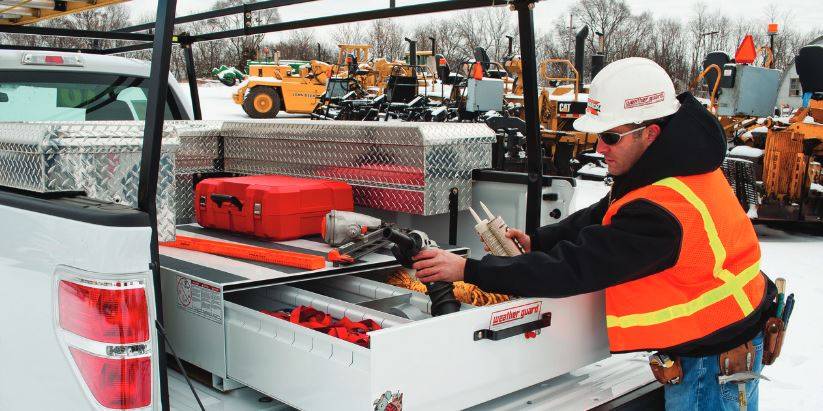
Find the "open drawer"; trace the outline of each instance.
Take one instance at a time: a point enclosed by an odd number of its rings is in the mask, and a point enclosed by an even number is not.
[[[367,278],[347,275],[337,277],[228,292],[224,295],[227,377],[301,409],[312,410],[385,410],[388,402],[399,401],[405,409],[450,410],[465,408],[538,383],[609,356],[603,314],[603,295],[596,293],[561,299],[518,299],[487,307],[464,306],[460,312],[433,318],[427,313],[430,302],[427,296]],[[345,315],[352,320],[372,319],[384,328],[370,332],[370,349],[265,314],[260,311],[289,309],[299,305],[307,305],[339,318]],[[536,325],[550,313],[551,324]],[[524,331],[528,325],[539,330],[527,336]],[[379,278],[376,272],[365,276]]]
[[[522,298],[490,306],[477,307],[464,304],[459,312],[437,317],[429,315],[431,302],[427,295],[386,284],[387,275],[400,268],[389,252],[382,250],[346,267],[328,266],[314,271],[239,260],[161,246],[162,282],[164,314],[168,336],[180,358],[209,372],[217,389],[226,390],[246,385],[302,410],[385,410],[387,402],[401,401],[406,410],[452,410],[465,408],[538,383],[608,357],[602,292],[561,299]],[[339,319],[344,316],[354,321],[371,318],[383,327],[370,333],[370,349],[260,312],[288,309],[302,305],[312,306]],[[317,238],[271,243],[188,225],[178,227],[178,232],[193,236],[325,256],[330,248]],[[525,335],[526,324],[541,331]],[[541,318],[550,313],[552,322],[547,327]]]

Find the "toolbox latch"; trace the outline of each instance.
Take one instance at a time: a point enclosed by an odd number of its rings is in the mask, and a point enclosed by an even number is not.
[[[254,203],[253,208],[253,213],[256,218],[260,218],[262,214],[262,207],[261,203]]]
[[[512,337],[517,335],[529,333],[545,328],[551,325],[551,312],[543,313],[539,319],[531,322],[521,324],[508,328],[497,330],[484,329],[475,331],[473,336],[475,341],[478,341],[486,339],[496,341]]]

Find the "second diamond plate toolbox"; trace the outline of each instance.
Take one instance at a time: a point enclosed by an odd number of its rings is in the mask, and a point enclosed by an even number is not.
[[[344,180],[353,186],[355,205],[421,215],[445,214],[449,209],[449,194],[454,187],[458,189],[458,210],[466,210],[471,203],[471,170],[491,167],[491,146],[495,139],[493,131],[485,125],[474,123],[324,122],[304,120],[273,121],[246,121],[224,122],[222,129],[225,147],[225,171],[246,174],[282,174],[305,177],[318,177]]]
[[[84,192],[89,198],[136,207],[143,133],[143,122],[56,122],[0,123],[0,185],[39,193],[60,192]],[[175,235],[174,210],[174,184],[175,154],[180,144],[175,128],[167,126],[164,130],[157,190],[158,234],[160,242],[173,240]]]
[[[176,154],[175,189],[174,199],[175,203],[175,218],[177,224],[186,224],[195,222],[194,209],[194,184],[195,176],[199,173],[211,173],[218,170],[217,166],[220,158],[220,135],[221,121],[183,120],[173,120],[163,123],[167,126],[172,126],[176,129],[180,142],[180,146]]]

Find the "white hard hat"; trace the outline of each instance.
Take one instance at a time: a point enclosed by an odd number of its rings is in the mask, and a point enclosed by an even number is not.
[[[591,84],[586,114],[574,121],[574,128],[579,131],[591,133],[599,133],[624,124],[639,123],[667,116],[676,112],[680,105],[676,97],[673,82],[664,69],[650,59],[637,57],[632,57],[619,60],[607,65],[596,75]]]

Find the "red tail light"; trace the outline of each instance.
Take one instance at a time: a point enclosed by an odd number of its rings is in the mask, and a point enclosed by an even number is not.
[[[83,337],[96,341],[108,343],[123,344],[143,342],[149,339],[148,308],[145,290],[141,288],[129,288],[117,289],[95,288],[72,282],[61,280],[59,284],[59,311],[60,325],[63,329]]]
[[[63,64],[64,62],[62,57],[60,56],[45,56],[45,63],[50,64]]]
[[[152,397],[151,378],[152,373],[151,358],[147,357],[124,359],[95,356],[79,349],[70,346],[71,354],[81,374],[93,396],[102,406],[112,409],[129,409],[145,407],[151,404]]]
[[[58,332],[61,342],[66,345],[68,358],[76,367],[76,375],[96,410],[121,410],[143,408],[151,405],[153,392],[152,381],[153,370],[151,321],[146,284],[149,273],[143,273],[126,280],[121,276],[108,276],[67,268],[60,268],[57,273],[55,286]]]

